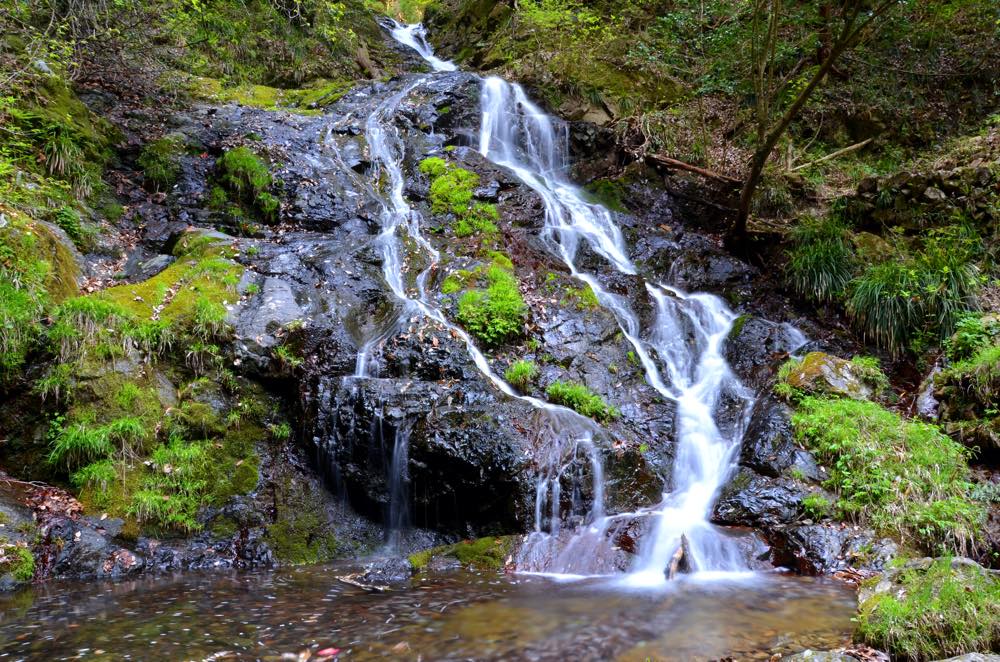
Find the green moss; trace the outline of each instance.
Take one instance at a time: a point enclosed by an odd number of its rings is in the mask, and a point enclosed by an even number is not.
[[[600,309],[600,303],[595,292],[589,285],[586,284],[578,288],[569,287],[565,288],[563,298],[561,302],[564,305],[573,305],[583,311],[590,311]]]
[[[752,317],[749,315],[739,315],[733,323],[728,336],[730,340],[737,338],[740,334],[746,323]]]
[[[474,189],[479,183],[479,176],[475,173],[453,165],[438,157],[430,157],[420,162],[420,171],[428,176],[431,182],[429,199],[433,213],[449,213],[454,215],[452,229],[456,237],[463,238],[473,236],[492,237],[498,233],[499,213],[495,205],[484,203],[473,203]]]
[[[266,190],[272,183],[272,178],[266,165],[251,151],[245,147],[239,147],[227,151],[220,157],[217,163],[223,183],[231,190],[240,195],[247,195],[254,196]]]
[[[527,360],[517,360],[506,370],[504,375],[507,382],[521,391],[525,391],[529,385],[538,375],[539,371],[534,362]]]
[[[566,406],[583,415],[591,417],[599,421],[608,421],[618,417],[620,413],[616,408],[607,404],[602,397],[592,391],[584,384],[572,382],[566,382],[557,380],[548,386],[545,393],[552,402]]]
[[[896,660],[935,660],[971,653],[995,650],[1000,642],[1000,580],[979,567],[945,558],[935,561],[926,568],[925,563],[917,562],[899,571],[890,571],[894,576],[889,591],[877,593],[860,604],[858,620],[858,638],[865,643],[887,652]],[[873,588],[882,578],[871,579],[866,588]]]
[[[824,485],[838,494],[837,510],[840,516],[871,525],[884,533],[900,535],[905,541],[932,552],[967,550],[977,539],[985,514],[981,506],[967,498],[970,485],[966,450],[933,425],[904,419],[873,402],[844,399],[806,397],[801,400],[792,418],[796,438],[816,454],[817,459],[829,468],[830,478]]]
[[[187,242],[177,245],[178,259],[166,269],[147,281],[133,285],[123,285],[108,289],[90,298],[117,304],[136,320],[151,320],[154,315],[172,328],[175,334],[188,332],[197,334],[204,339],[216,336],[223,330],[225,315],[223,303],[238,300],[235,284],[242,276],[244,269],[230,259],[235,253],[229,244],[210,236],[192,236]]]
[[[585,190],[591,202],[600,204],[610,210],[620,212],[626,212],[627,210],[624,204],[624,199],[626,195],[626,191],[623,182],[616,180],[610,180],[605,179],[592,182],[586,186]]]
[[[490,571],[500,571],[505,567],[518,539],[515,535],[502,537],[487,537],[439,547],[415,553],[408,557],[411,567],[418,572],[426,568],[433,558],[442,557],[453,557],[467,567],[479,570]]]
[[[35,565],[34,557],[26,547],[19,546],[0,539],[0,576],[9,575],[19,582],[29,582],[34,577]]]
[[[233,195],[233,200],[239,203],[235,215],[240,216],[244,211],[268,223],[274,223],[279,219],[280,200],[268,190],[273,186],[274,182],[269,170],[262,160],[246,147],[238,147],[224,153],[217,161],[217,174],[220,182]],[[222,203],[215,193],[209,203]]]
[[[27,356],[42,332],[42,320],[48,306],[75,294],[79,269],[69,248],[57,239],[53,232],[44,224],[32,221],[16,211],[0,206],[0,210],[8,219],[8,223],[0,229],[0,382],[9,380],[18,374]]]
[[[266,538],[279,561],[292,564],[313,564],[336,559],[339,545],[335,537],[330,531],[329,524],[323,516],[325,510],[320,499],[313,493],[308,485],[286,484],[275,513],[275,522],[267,527]]]

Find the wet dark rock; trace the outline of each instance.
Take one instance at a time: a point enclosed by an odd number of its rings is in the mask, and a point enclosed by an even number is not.
[[[744,434],[739,460],[741,466],[747,467],[764,476],[777,478],[790,470],[802,478],[818,481],[824,477],[820,471],[811,453],[798,447],[794,439],[791,421],[791,408],[770,394],[758,399],[751,414],[750,422]]]
[[[360,583],[368,585],[389,585],[409,582],[412,572],[410,563],[405,558],[385,558],[376,560],[366,565],[363,571],[358,577]]]
[[[499,408],[494,390],[475,386],[475,379],[463,384],[459,390],[434,382],[346,378],[338,381],[321,379],[316,391],[317,424],[312,436],[331,481],[359,511],[379,520],[387,516],[391,497],[390,466],[397,435],[405,435],[408,457],[405,467],[414,525],[459,533],[517,530],[527,525],[529,494],[533,487],[526,463],[527,440],[517,430],[528,428],[532,408],[507,402]]]
[[[742,467],[723,489],[713,511],[713,521],[723,524],[738,525],[747,525],[757,527],[771,527],[783,523],[795,521],[802,513],[801,501],[809,492],[805,487],[790,479],[770,479]]]
[[[773,563],[777,566],[783,566],[803,574],[825,574],[849,567],[870,570],[880,570],[895,556],[897,549],[895,543],[887,539],[880,538],[870,531],[841,524],[805,524],[776,528],[769,537],[773,547]]]
[[[125,265],[124,270],[124,276],[132,282],[138,282],[146,280],[154,276],[164,270],[174,262],[176,258],[170,255],[161,254],[151,256],[145,255],[141,252],[137,252],[131,255]]]
[[[140,573],[145,570],[147,561],[144,557],[116,544],[114,538],[120,530],[122,524],[120,520],[110,520],[100,521],[95,518],[83,517],[76,519],[58,516],[39,527],[45,559],[42,573],[52,577],[78,579],[107,578],[115,579]]]
[[[730,366],[745,385],[756,390],[761,390],[770,385],[773,376],[780,364],[806,340],[801,333],[789,325],[776,323],[753,315],[744,315],[735,321],[725,346],[725,356]]]

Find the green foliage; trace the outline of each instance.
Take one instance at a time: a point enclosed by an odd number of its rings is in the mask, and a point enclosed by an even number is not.
[[[71,474],[71,483],[79,489],[87,487],[98,490],[106,491],[111,483],[115,481],[118,476],[115,464],[112,460],[104,459],[86,465]]]
[[[79,212],[71,207],[64,205],[55,212],[54,218],[55,222],[77,246],[80,246],[84,239],[84,233]]]
[[[827,516],[832,509],[832,505],[826,497],[818,493],[812,493],[802,499],[802,506],[806,514],[811,517],[817,519],[821,519]]]
[[[852,372],[866,384],[871,387],[876,394],[884,393],[890,385],[888,378],[882,370],[880,361],[875,357],[858,355],[851,358]]]
[[[204,476],[206,469],[206,453],[202,444],[190,443],[173,438],[168,444],[155,449],[151,458],[152,468],[143,478],[140,489],[133,495],[129,512],[141,522],[154,524],[159,527],[184,531],[200,530],[201,525],[196,518],[207,483]]]
[[[924,250],[909,259],[899,258],[871,265],[850,283],[847,310],[853,322],[866,339],[874,341],[894,354],[898,354],[925,332],[943,340],[953,333],[957,323],[967,315],[967,311],[976,307],[980,284],[977,267],[970,261],[968,253],[949,240],[938,236],[931,236],[925,242]]]
[[[599,421],[605,422],[616,418],[621,415],[618,409],[605,403],[602,397],[592,391],[585,385],[580,383],[559,381],[557,380],[549,385],[546,390],[546,394],[552,402],[566,406],[585,416],[589,416]]]
[[[860,640],[901,660],[936,660],[969,653],[995,650],[1000,639],[1000,580],[980,567],[943,557],[924,569],[918,562],[901,570],[889,592],[876,594],[860,605],[858,621],[858,636]]]
[[[181,172],[180,158],[183,154],[184,144],[180,138],[174,137],[164,137],[149,143],[144,147],[138,159],[138,164],[143,170],[146,180],[158,191],[168,190],[174,185]]]
[[[77,422],[64,427],[61,421],[55,421],[50,432],[51,448],[48,458],[48,462],[70,469],[108,458],[115,453],[131,456],[148,436],[146,429],[141,420],[134,417],[121,417],[99,426],[89,421]]]
[[[959,361],[970,358],[973,354],[1000,339],[1000,318],[994,317],[984,317],[974,314],[968,314],[960,317],[956,324],[955,334],[945,342],[945,348],[949,359],[953,361]]]
[[[497,345],[517,339],[523,335],[528,309],[520,293],[516,276],[510,271],[494,263],[485,273],[488,284],[486,290],[476,289],[466,291],[459,299],[457,317],[466,329],[480,340],[490,345]]]
[[[789,262],[787,266],[787,277],[793,289],[801,295],[820,301],[830,301],[839,296],[853,276],[855,260],[850,244],[847,239],[847,228],[837,220],[828,218],[821,220],[807,219],[797,226],[793,235],[793,245],[789,252]]]
[[[513,363],[505,372],[504,376],[507,382],[516,388],[521,391],[525,391],[529,385],[538,376],[539,371],[535,363],[529,360],[518,360]]]
[[[872,402],[864,401],[805,397],[800,401],[792,419],[797,439],[816,454],[818,460],[830,469],[830,477],[825,486],[838,493],[837,508],[841,516],[869,524],[886,533],[895,533],[923,548],[934,552],[951,550],[962,552],[974,546],[984,514],[982,508],[968,499],[969,475],[966,450],[933,425],[904,419]]]

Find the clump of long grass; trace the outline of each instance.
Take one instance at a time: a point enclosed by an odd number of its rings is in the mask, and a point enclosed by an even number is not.
[[[818,301],[832,301],[843,291],[853,276],[856,262],[854,253],[847,237],[847,229],[842,222],[835,218],[808,219],[795,228],[793,237],[794,245],[789,252],[790,259],[786,271],[790,286],[799,294]]]

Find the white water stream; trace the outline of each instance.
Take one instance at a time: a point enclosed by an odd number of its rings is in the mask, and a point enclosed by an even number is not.
[[[519,86],[491,76],[482,85],[479,150],[487,159],[510,170],[543,198],[546,216],[544,235],[575,277],[589,284],[601,305],[613,314],[644,367],[647,380],[663,397],[677,402],[676,455],[673,470],[673,488],[654,509],[625,516],[654,518],[651,530],[642,540],[637,561],[624,581],[642,587],[665,583],[664,569],[686,539],[687,564],[697,572],[739,572],[747,569],[735,542],[708,522],[716,495],[732,469],[745,420],[728,437],[717,425],[715,415],[723,396],[736,396],[747,413],[753,402],[722,357],[723,344],[735,316],[718,297],[707,294],[688,294],[666,284],[646,282],[646,290],[658,313],[653,328],[643,328],[627,301],[605,289],[596,275],[579,270],[575,261],[578,248],[585,244],[606,261],[608,268],[628,275],[638,274],[610,211],[588,201],[566,175],[568,133],[564,124],[552,119],[530,101]],[[588,523],[566,540],[559,538],[560,473],[566,451],[559,443],[553,462],[543,462],[536,500],[536,530],[527,543],[546,551],[526,557],[527,570],[586,575],[594,571],[585,551],[603,544],[608,525],[623,514],[604,516],[601,464],[592,443],[593,430],[568,417],[566,411],[535,399],[519,396],[493,372],[468,335],[459,331],[478,367],[499,389],[555,416],[554,424],[572,423],[572,436],[584,443],[591,459],[595,496]],[[384,226],[386,279],[395,294],[445,326],[455,329],[428,300],[421,284],[418,298],[407,296],[400,280],[397,228],[405,226],[407,233],[436,261],[437,254],[420,234],[419,219],[403,198],[401,159],[384,139],[386,120],[406,95],[426,79],[420,79],[388,101],[369,120],[367,136],[373,155],[390,175],[391,196]],[[455,66],[432,55],[420,25],[396,26],[391,33],[398,41],[415,49],[437,72],[455,71]],[[543,532],[542,521],[549,519],[548,532]]]

